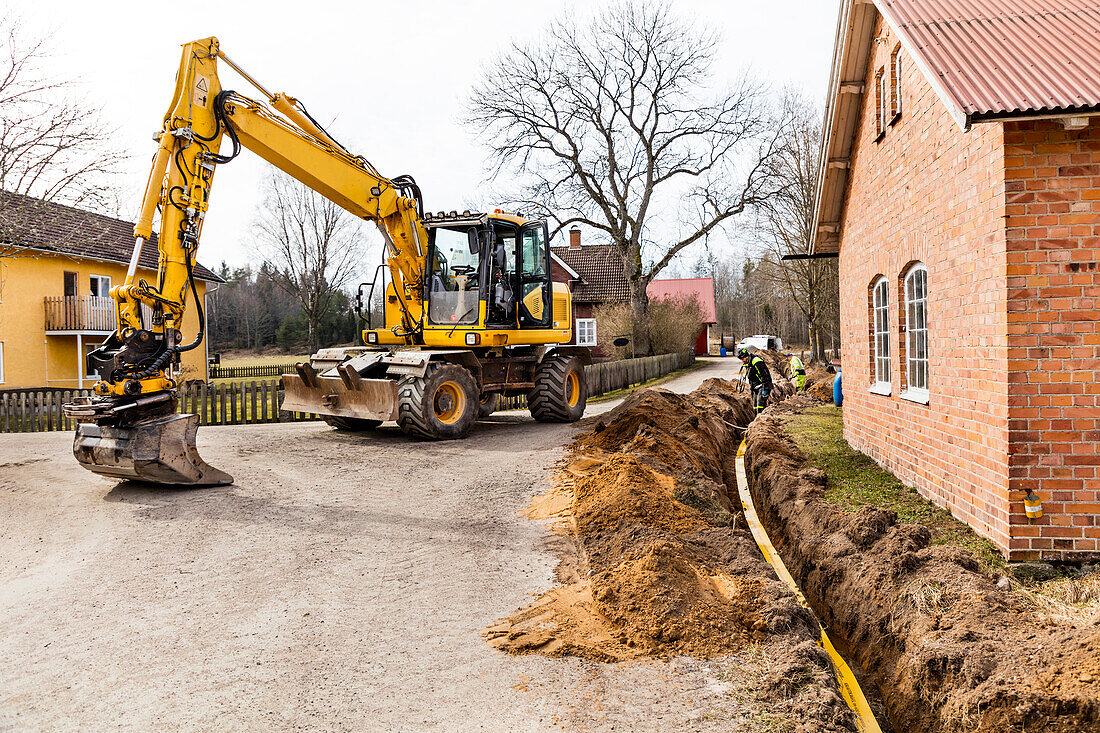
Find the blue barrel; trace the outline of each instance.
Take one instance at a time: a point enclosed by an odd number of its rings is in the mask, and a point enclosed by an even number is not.
[[[725,347],[721,345],[719,353],[720,357],[726,357],[727,355],[727,351]]]
[[[834,404],[841,407],[843,402],[842,377],[842,372],[838,367],[833,386],[833,394]]]

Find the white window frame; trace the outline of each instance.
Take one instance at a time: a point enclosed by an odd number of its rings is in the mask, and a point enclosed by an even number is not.
[[[927,405],[929,401],[929,383],[930,371],[928,351],[927,304],[927,267],[922,264],[917,264],[910,268],[903,282],[903,291],[905,295],[906,331],[906,374],[907,388],[900,397]],[[917,345],[923,346],[923,350],[918,350]],[[920,375],[920,379],[914,379],[914,375]],[[924,356],[916,356],[920,352]],[[920,317],[917,317],[919,307]]]
[[[890,106],[889,91],[889,76],[887,72],[887,68],[884,66],[877,71],[875,80],[876,86],[876,110],[877,118],[876,127],[877,135],[876,140],[881,140],[885,134],[889,121],[888,111]]]
[[[889,281],[881,275],[872,285],[872,321],[874,366],[873,381],[870,391],[877,394],[890,395],[892,390],[892,380],[890,370],[890,329],[889,306]]]
[[[101,345],[98,341],[88,341],[86,340],[82,342],[82,353],[80,354],[81,362],[80,366],[81,376],[82,380],[99,380],[98,373],[88,373],[88,362],[87,355],[97,348]]]
[[[592,318],[578,318],[575,322],[576,331],[575,336],[575,345],[582,346],[589,346],[593,347],[597,345],[597,326],[596,319]],[[590,326],[590,336],[587,332]],[[586,327],[582,329],[582,324]]]
[[[4,373],[4,342],[0,340],[0,384],[3,384],[5,380]]]
[[[107,285],[108,296],[102,296],[97,293],[93,297],[109,297],[109,292],[111,288],[112,284],[112,278],[109,276],[98,275],[93,273],[94,274],[89,274],[89,290],[91,290],[91,283],[93,278],[100,280],[106,280]]]
[[[901,75],[902,65],[902,49],[899,43],[892,56],[891,63],[891,72],[893,81],[892,86],[891,105],[892,117],[891,124],[899,119],[902,113]]]

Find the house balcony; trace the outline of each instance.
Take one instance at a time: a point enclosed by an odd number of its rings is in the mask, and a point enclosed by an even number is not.
[[[45,334],[108,334],[116,330],[117,325],[115,303],[111,297],[85,296],[46,296],[44,300],[45,308]]]

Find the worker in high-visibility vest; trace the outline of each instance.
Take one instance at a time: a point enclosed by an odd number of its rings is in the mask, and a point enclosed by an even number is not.
[[[757,415],[764,410],[767,405],[769,395],[773,388],[772,377],[766,363],[760,356],[753,354],[744,346],[737,349],[736,355],[747,369],[747,376],[753,400],[754,411]]]
[[[792,353],[787,353],[789,360],[791,374],[796,387],[796,391],[804,391],[806,383],[806,371],[805,366],[801,359],[796,355]]]

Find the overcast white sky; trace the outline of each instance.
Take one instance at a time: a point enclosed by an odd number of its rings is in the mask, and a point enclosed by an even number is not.
[[[158,130],[173,88],[181,43],[216,34],[224,52],[273,92],[283,91],[302,100],[338,139],[373,162],[384,175],[413,174],[422,188],[428,209],[461,209],[480,199],[475,191],[485,179],[486,151],[461,123],[468,91],[492,59],[511,42],[535,39],[557,15],[569,11],[582,16],[605,4],[602,0],[545,2],[412,0],[396,3],[354,1],[162,3],[16,0],[11,6],[33,32],[52,31],[57,73],[81,79],[86,97],[102,108],[106,122],[117,128],[117,144],[131,154],[122,183],[123,216],[135,214],[155,146],[151,135]],[[747,67],[779,88],[788,84],[801,87],[816,101],[825,97],[839,0],[671,0],[673,10],[719,30],[723,41],[715,72],[718,85]],[[267,164],[246,151],[229,165],[219,167],[199,255],[205,265],[242,264],[250,259],[251,226]],[[249,96],[259,95],[223,65],[222,83]]]

